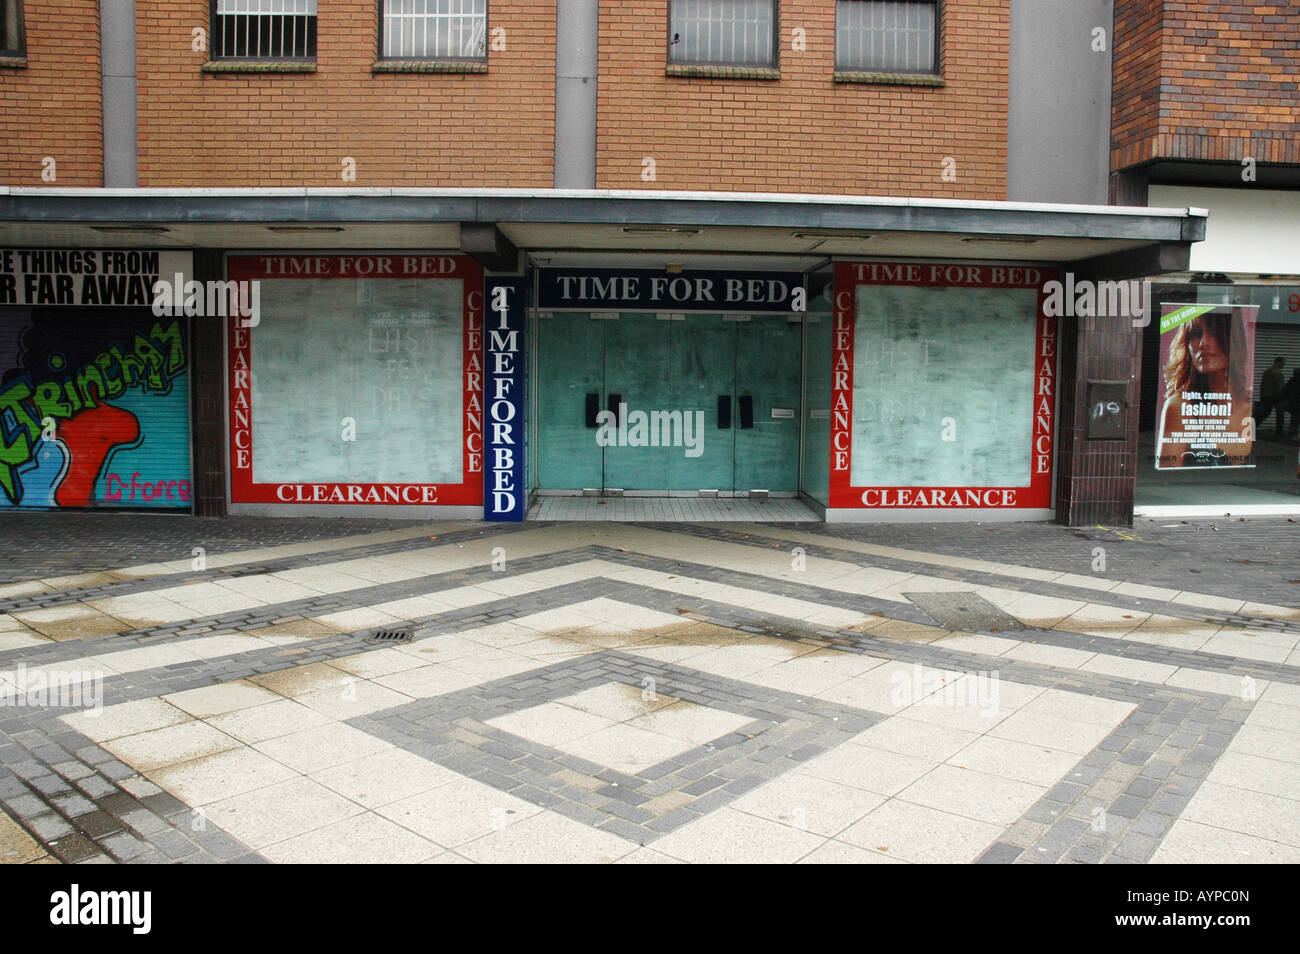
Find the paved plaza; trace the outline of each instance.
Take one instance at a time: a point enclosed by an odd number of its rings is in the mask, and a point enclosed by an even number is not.
[[[0,857],[5,863],[333,862],[1300,863],[1300,526],[1285,518],[1140,521],[1133,529],[1073,529],[1049,525],[831,526],[815,523],[528,522],[514,525],[31,513],[0,516]]]

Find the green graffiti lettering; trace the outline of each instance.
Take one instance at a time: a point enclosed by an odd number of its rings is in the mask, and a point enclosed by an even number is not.
[[[111,346],[75,371],[60,364],[53,365],[56,369],[72,372],[60,380],[43,381],[32,387],[27,379],[17,381],[0,392],[0,487],[12,502],[19,502],[18,468],[30,461],[41,436],[41,420],[46,418],[67,419],[99,402],[120,397],[130,388],[138,386],[146,391],[167,391],[173,377],[184,369],[186,364],[181,322],[154,322],[148,338],[140,334],[134,335],[133,350],[124,354],[121,346]]]
[[[84,406],[88,408],[96,406],[96,398],[104,399],[106,390],[102,373],[92,364],[83,367],[76,376],[76,385],[79,392],[82,396]]]
[[[181,335],[180,322],[172,321],[164,327],[161,323],[155,322],[151,330],[150,334],[161,350],[165,350],[167,354],[166,370],[169,377],[174,376],[185,366],[185,358]]]
[[[70,405],[61,400],[63,388],[59,382],[43,382],[36,385],[34,392],[34,403],[36,407],[38,419],[43,420],[47,417],[66,419],[72,416],[72,409]]]
[[[63,386],[69,404],[74,414],[82,409],[82,403],[73,381],[66,381]]]
[[[154,390],[162,390],[164,386],[164,379],[162,373],[166,360],[164,356],[155,346],[142,336],[136,335],[134,343],[135,354],[142,359],[147,369],[147,387]]]
[[[119,378],[112,376],[114,360],[110,353],[102,353],[95,358],[95,364],[100,368],[107,389],[106,398],[113,399],[118,397],[126,391],[126,384]]]
[[[141,373],[144,369],[144,362],[132,354],[124,355],[119,347],[113,346],[109,352],[121,368],[121,376],[127,387],[133,387],[140,383],[142,379]]]
[[[30,459],[33,447],[40,433],[39,422],[33,418],[23,402],[32,396],[31,388],[24,382],[18,382],[0,394],[0,486],[12,502],[18,501],[16,469]],[[10,441],[8,425],[10,412],[17,423],[17,432]]]

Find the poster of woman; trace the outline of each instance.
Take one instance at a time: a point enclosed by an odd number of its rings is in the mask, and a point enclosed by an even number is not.
[[[1255,424],[1252,415],[1253,391],[1254,329],[1258,306],[1165,304],[1162,308],[1161,345],[1162,401],[1155,466],[1157,470],[1217,467],[1253,467]]]

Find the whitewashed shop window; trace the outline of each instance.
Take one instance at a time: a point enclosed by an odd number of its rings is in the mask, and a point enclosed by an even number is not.
[[[406,59],[479,60],[486,58],[487,0],[382,0],[381,33],[381,57]]]
[[[671,0],[669,30],[669,63],[684,65],[723,65],[753,67],[776,67],[776,0]]]
[[[295,60],[315,59],[317,43],[317,0],[214,0],[212,11],[212,59]]]
[[[253,478],[255,483],[344,482],[460,484],[463,480],[463,280],[425,280],[396,279],[261,280],[260,293],[263,320],[255,331],[251,353]],[[350,422],[352,430],[348,440],[341,439],[341,428]]]
[[[852,486],[965,487],[1026,487],[1030,485],[1034,402],[1034,350],[1038,311],[1037,290],[859,285],[857,291],[851,472]]]
[[[20,57],[26,55],[22,0],[0,0],[0,56]]]
[[[937,72],[938,27],[939,13],[937,0],[839,0],[836,4],[836,70],[854,72],[932,74]]]

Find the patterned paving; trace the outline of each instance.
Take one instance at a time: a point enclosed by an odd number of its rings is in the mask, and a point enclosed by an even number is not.
[[[199,567],[190,558],[0,586],[0,860],[18,863],[385,861],[852,862],[1112,863],[1300,860],[1300,610],[1240,596],[1238,600],[1108,578],[872,544],[805,525],[431,525],[298,541],[214,556]],[[411,641],[381,644],[367,637],[393,627],[411,630]]]

